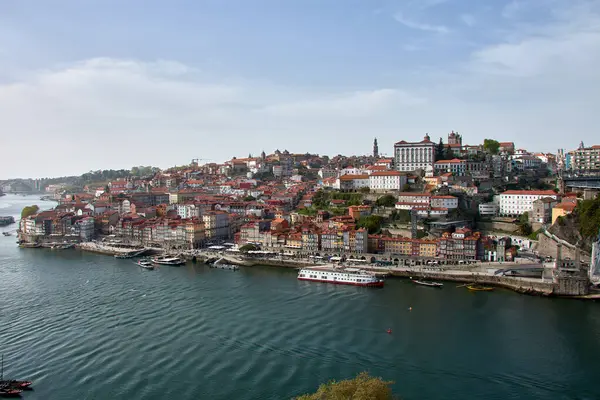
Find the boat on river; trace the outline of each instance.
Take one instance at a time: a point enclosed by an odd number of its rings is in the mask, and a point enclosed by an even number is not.
[[[443,287],[443,284],[438,282],[434,282],[422,280],[413,279],[412,282],[418,285],[426,286],[430,287],[441,288]]]
[[[137,263],[139,266],[145,269],[152,270],[154,269],[154,266],[151,260],[147,259],[140,259]]]
[[[312,267],[310,268],[304,268],[299,271],[297,280],[300,280],[338,284],[371,287],[384,287],[384,280],[372,273],[356,268],[343,267],[339,268],[335,267],[331,268],[325,267]]]
[[[208,266],[211,268],[214,268],[228,270],[239,270],[239,267],[235,265],[226,263],[223,263],[224,258],[221,258]]]
[[[492,287],[488,287],[480,285],[474,284],[470,284],[472,285],[467,285],[467,288],[472,291],[492,291],[495,289]]]
[[[185,260],[175,256],[171,256],[166,255],[162,256],[159,256],[152,258],[152,262],[156,264],[167,265],[181,265],[186,263],[186,261]]]
[[[2,357],[0,372],[0,397],[20,397],[20,393],[25,389],[29,389],[32,384],[32,381],[20,380],[4,380],[3,371],[3,354]]]

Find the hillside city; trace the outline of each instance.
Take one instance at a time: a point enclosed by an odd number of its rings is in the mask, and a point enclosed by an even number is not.
[[[482,144],[466,145],[460,133],[451,131],[445,140],[433,141],[427,133],[421,140],[395,142],[392,157],[382,157],[376,138],[369,156],[324,156],[276,150],[272,153],[231,159],[223,163],[202,163],[197,158],[188,165],[162,170],[151,167],[90,172],[79,177],[3,181],[0,187],[5,192],[27,193],[42,192],[59,203],[53,210],[25,209],[18,229],[21,243],[110,241],[121,245],[142,246],[182,251],[226,244],[290,256],[298,255],[322,258],[345,257],[379,262],[413,264],[437,263],[463,264],[477,261],[508,262],[526,256],[542,260],[556,256],[556,233],[568,242],[569,238],[556,227],[565,226],[582,201],[595,202],[597,187],[577,185],[576,176],[594,175],[600,168],[600,145],[585,147],[583,143],[574,151],[559,150],[556,154],[538,153],[516,147],[514,143],[486,139]],[[587,265],[598,225],[592,226],[583,236],[581,226],[575,224],[578,250],[569,257]]]

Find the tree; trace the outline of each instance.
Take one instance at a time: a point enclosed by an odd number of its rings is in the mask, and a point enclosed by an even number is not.
[[[27,218],[27,217],[35,214],[39,211],[39,207],[36,205],[31,205],[33,206],[28,206],[24,207],[21,213],[21,219]]]
[[[436,147],[436,153],[435,158],[436,160],[440,160],[444,159],[444,145],[443,140],[440,136],[440,139],[438,144]]]
[[[498,154],[500,144],[498,141],[491,139],[484,139],[483,147],[485,151],[486,151],[492,154]]]
[[[312,394],[307,394],[296,398],[295,400],[341,400],[345,399],[368,400],[389,400],[393,399],[390,386],[394,383],[390,381],[384,381],[379,377],[371,377],[367,372],[362,372],[353,379],[338,381],[333,380],[326,384],[322,384],[316,392]]]
[[[240,252],[244,252],[255,251],[259,249],[258,246],[257,246],[253,244],[246,244],[239,248]]]
[[[380,228],[383,218],[379,216],[375,215],[368,216],[363,216],[358,220],[357,227],[367,229],[369,234],[373,234],[379,232]]]
[[[387,194],[377,199],[376,204],[377,206],[384,207],[394,207],[396,203],[396,199],[393,195]]]
[[[518,224],[517,224],[519,228],[519,233],[523,235],[523,236],[527,236],[531,235],[533,231],[532,227],[529,222],[529,216],[528,212],[524,212],[519,218]]]
[[[246,202],[250,202],[256,200],[256,198],[250,195],[247,196],[243,198],[245,199],[242,199]]]

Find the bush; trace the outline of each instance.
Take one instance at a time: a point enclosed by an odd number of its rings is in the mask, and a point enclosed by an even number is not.
[[[259,247],[253,244],[246,244],[239,248],[240,252],[244,252],[255,251],[259,249]]]
[[[347,380],[337,381],[333,380],[326,384],[322,384],[316,392],[312,394],[307,394],[296,398],[295,400],[340,400],[345,399],[368,400],[389,400],[393,399],[390,385],[394,382],[384,381],[380,378],[371,377],[368,373],[362,372],[356,378]]]
[[[384,207],[394,207],[396,203],[396,198],[392,195],[387,194],[377,199],[376,204],[377,206]]]

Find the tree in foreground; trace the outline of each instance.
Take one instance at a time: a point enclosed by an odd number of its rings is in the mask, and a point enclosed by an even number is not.
[[[33,206],[28,206],[24,207],[21,213],[21,218],[23,219],[28,217],[28,216],[36,214],[39,210],[39,207],[36,205],[31,205]]]
[[[316,392],[312,394],[307,394],[296,398],[295,400],[345,400],[349,399],[356,400],[393,400],[392,393],[390,386],[393,382],[388,381],[384,381],[379,377],[372,377],[366,372],[362,372],[353,379],[338,381],[331,381],[326,384],[322,384]]]

